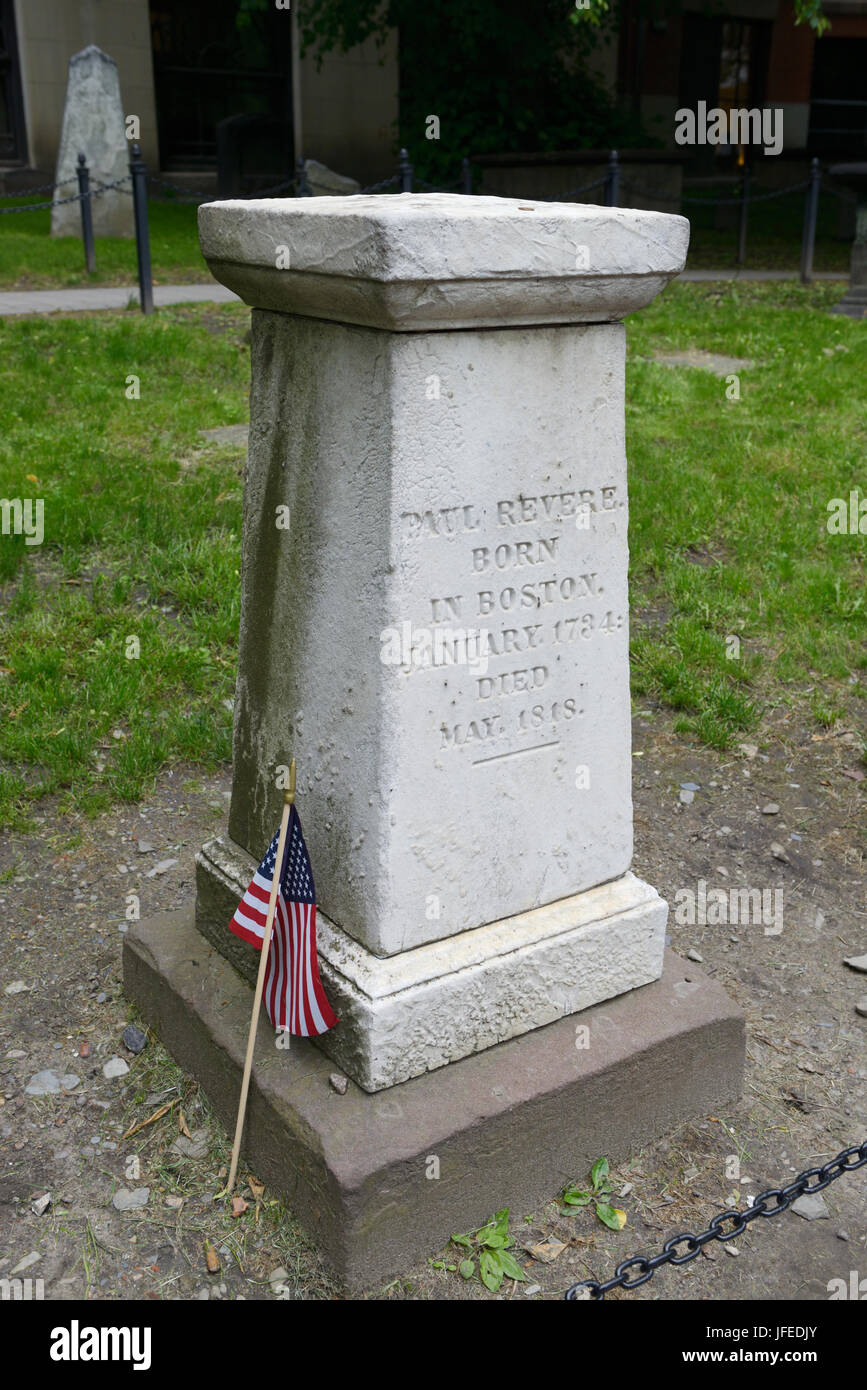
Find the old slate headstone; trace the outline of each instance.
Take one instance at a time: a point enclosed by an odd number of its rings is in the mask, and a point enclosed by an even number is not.
[[[129,156],[117,66],[112,58],[93,44],[71,56],[55,182],[61,186],[55,190],[51,219],[51,236],[81,235],[81,214],[78,202],[62,203],[63,199],[78,193],[76,170],[79,153],[84,153],[89,171],[91,190],[129,175]],[[132,237],[134,233],[131,184],[91,197],[94,234],[99,237]]]

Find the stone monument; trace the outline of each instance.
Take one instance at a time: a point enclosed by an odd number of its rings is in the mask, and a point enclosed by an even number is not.
[[[832,178],[836,178],[850,187],[856,200],[855,217],[855,234],[850,259],[850,282],[846,295],[832,308],[831,313],[843,314],[860,320],[867,315],[867,162],[831,165],[828,172]]]
[[[92,191],[101,183],[111,183],[129,176],[129,156],[117,66],[112,58],[93,44],[71,56],[55,182],[61,186],[55,190],[51,219],[51,236],[73,236],[81,234],[81,214],[78,202],[64,203],[60,200],[78,193],[76,169],[79,153],[85,153]],[[134,231],[131,184],[127,184],[91,198],[94,233],[96,237],[133,237]]]
[[[378,1278],[509,1203],[529,1211],[603,1153],[622,1151],[738,1092],[743,1059],[743,1020],[719,988],[665,950],[666,903],[631,871],[632,835],[623,315],[646,305],[685,264],[688,222],[661,213],[481,197],[407,195],[219,202],[200,208],[200,242],[213,274],[253,306],[250,450],[245,481],[241,627],[229,831],[203,847],[198,862],[195,925],[185,913],[144,923],[126,945],[126,986],[175,1055],[190,1061],[227,1116],[237,1092],[244,1001],[257,966],[256,954],[227,931],[232,914],[280,817],[277,768],[298,759],[298,803],[317,885],[320,971],[340,1023],[314,1045],[261,1043],[246,1144],[250,1162],[284,1189],[349,1284]],[[333,1106],[327,1079],[335,1064],[357,1084]],[[436,1154],[443,1176],[426,1183],[424,1159]]]

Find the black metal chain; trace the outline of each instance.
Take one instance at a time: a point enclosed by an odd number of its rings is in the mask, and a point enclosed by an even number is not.
[[[199,203],[213,201],[214,193],[203,193],[201,189],[195,189],[191,187],[172,183],[155,175],[148,175],[148,182],[159,186],[174,193],[180,193]],[[245,201],[268,196],[273,193],[295,186],[299,180],[294,176],[277,184],[243,195]]]
[[[401,180],[400,175],[394,175],[359,190],[361,194],[372,194],[384,189],[398,184]]]
[[[46,209],[81,201],[83,197],[95,198],[114,188],[119,188],[124,184],[130,182],[130,175],[112,182],[93,185],[84,196],[80,193],[67,197],[51,201],[32,204],[11,208],[0,208],[0,215],[6,215],[36,210]],[[131,195],[132,189],[123,190]]]
[[[17,192],[5,193],[0,196],[4,200],[23,197],[46,191],[52,191],[58,188],[76,183],[77,179],[73,178],[54,183],[49,183],[25,188]]]
[[[665,196],[631,179],[622,179],[621,186],[648,199],[676,206],[686,203],[710,207],[739,205],[743,200],[743,194],[729,198],[710,198],[682,194],[678,197]],[[763,193],[755,193],[750,189],[747,200],[751,203],[774,199],[805,190],[809,185],[809,179],[793,185]]]
[[[579,194],[601,187],[607,183],[607,175],[579,187],[571,189],[564,193],[540,198],[536,201],[552,202],[567,201]]]
[[[607,1293],[616,1288],[631,1290],[649,1281],[658,1268],[666,1264],[677,1266],[685,1264],[698,1256],[704,1246],[713,1240],[724,1242],[744,1233],[749,1223],[758,1217],[774,1217],[787,1210],[799,1196],[817,1194],[842,1175],[867,1165],[867,1138],[861,1144],[847,1148],[823,1166],[805,1170],[791,1183],[783,1187],[769,1189],[758,1194],[751,1206],[742,1212],[732,1208],[720,1213],[710,1221],[708,1228],[699,1234],[683,1233],[674,1236],[666,1242],[661,1253],[651,1258],[640,1254],[616,1266],[614,1277],[606,1282],[587,1280],[574,1284],[565,1292],[564,1299],[575,1301],[602,1301]],[[627,1277],[634,1270],[634,1278]]]

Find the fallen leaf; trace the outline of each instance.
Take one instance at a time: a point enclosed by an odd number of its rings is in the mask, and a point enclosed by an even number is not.
[[[263,1198],[265,1190],[265,1185],[261,1183],[251,1174],[248,1177],[248,1184],[255,1199],[258,1203]]]
[[[532,1244],[524,1247],[533,1258],[543,1263],[550,1263],[557,1259],[563,1250],[567,1248],[565,1243],[557,1240],[548,1240],[548,1241]]]
[[[123,1139],[127,1139],[140,1130],[161,1118],[173,1108],[173,1106],[179,1103],[178,1098],[162,1106],[148,1118],[130,1127],[123,1135]]]
[[[865,773],[859,769],[855,768],[848,768],[842,770],[842,775],[856,782],[860,782],[865,780]]]
[[[627,1224],[627,1217],[625,1212],[606,1203],[597,1202],[596,1211],[598,1217],[609,1229],[620,1230]]]
[[[189,1129],[182,1110],[179,1110],[178,1121],[178,1126],[179,1132],[186,1136],[188,1139],[192,1140],[193,1136]]]
[[[215,1248],[210,1240],[206,1238],[204,1242],[204,1249],[206,1260],[207,1269],[209,1273],[214,1274],[219,1273],[221,1268],[219,1258]]]
[[[248,1210],[249,1203],[239,1196],[232,1196],[232,1215],[234,1219],[238,1217]]]

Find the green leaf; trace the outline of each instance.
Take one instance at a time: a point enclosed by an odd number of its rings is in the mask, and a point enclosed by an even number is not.
[[[445,1266],[445,1267],[448,1272],[456,1272],[458,1267],[453,1264],[449,1264]]]
[[[497,1292],[502,1282],[503,1274],[499,1261],[493,1253],[483,1250],[480,1257],[480,1274],[482,1281],[490,1291]]]
[[[594,1190],[598,1188],[607,1178],[609,1174],[609,1163],[607,1158],[604,1157],[597,1160],[594,1164],[591,1170],[591,1180]]]
[[[455,1244],[468,1248],[472,1247],[472,1241],[470,1236],[465,1234],[456,1234],[451,1236],[451,1242]]]
[[[584,1206],[590,1203],[591,1197],[590,1193],[580,1189],[576,1185],[571,1185],[566,1187],[563,1194],[563,1200],[566,1204],[574,1206]]]
[[[523,1271],[513,1256],[508,1251],[500,1250],[497,1257],[504,1275],[518,1281],[522,1282],[526,1282],[526,1277]]]
[[[497,1212],[493,1218],[493,1222],[498,1232],[504,1235],[508,1235],[509,1217],[509,1208],[504,1208]]]
[[[494,1250],[502,1250],[506,1245],[509,1237],[497,1232],[490,1232],[481,1243],[484,1247]]]
[[[625,1212],[602,1202],[596,1202],[596,1213],[601,1222],[612,1230],[619,1231],[626,1225],[627,1217]]]
[[[462,1277],[466,1280],[472,1278],[475,1271],[475,1263],[473,1259],[467,1258],[462,1261],[459,1266],[459,1271]]]

